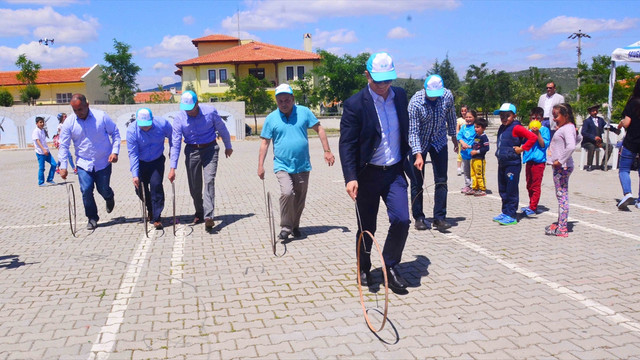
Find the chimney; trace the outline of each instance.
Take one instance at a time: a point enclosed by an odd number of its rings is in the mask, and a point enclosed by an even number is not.
[[[304,36],[304,51],[311,52],[312,52],[312,41],[311,34],[309,33],[305,33]]]

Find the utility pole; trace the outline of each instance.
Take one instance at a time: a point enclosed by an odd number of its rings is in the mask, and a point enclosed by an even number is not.
[[[591,36],[585,33],[582,33],[580,29],[577,33],[573,33],[567,38],[570,39],[578,39],[577,53],[578,59],[578,67],[581,62],[581,41],[582,37],[591,38]],[[578,102],[580,99],[580,95],[579,91],[580,87],[579,66],[578,68],[577,85],[578,85],[577,100]]]

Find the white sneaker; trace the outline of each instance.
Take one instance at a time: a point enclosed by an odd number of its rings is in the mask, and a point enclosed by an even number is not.
[[[631,193],[628,193],[623,197],[617,205],[618,209],[622,210],[626,210],[628,207],[630,205],[634,203],[634,200]]]
[[[462,170],[461,168],[457,168],[457,176],[461,176],[462,174]]]

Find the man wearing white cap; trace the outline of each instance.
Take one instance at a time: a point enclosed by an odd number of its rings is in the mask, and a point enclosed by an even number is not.
[[[230,157],[233,151],[229,133],[223,121],[213,106],[199,105],[196,93],[188,89],[181,95],[180,111],[173,121],[172,143],[170,155],[170,167],[168,178],[172,183],[175,179],[175,172],[179,157],[181,144],[183,136],[186,144],[184,151],[188,182],[195,209],[193,224],[201,223],[204,219],[206,230],[211,231],[214,225],[215,178],[217,170],[219,147],[216,141],[216,132],[222,139],[225,146],[225,157]],[[203,176],[205,186],[203,195]]]
[[[406,294],[408,284],[397,269],[407,239],[410,221],[409,217],[407,191],[408,184],[403,171],[403,165],[409,152],[408,133],[409,120],[407,110],[407,95],[401,87],[392,87],[391,83],[397,76],[392,59],[386,52],[372,54],[366,64],[365,74],[368,81],[368,86],[345,101],[340,126],[339,148],[343,174],[345,180],[347,193],[356,203],[358,222],[357,240],[362,232],[368,231],[375,235],[380,198],[385,202],[390,224],[382,253],[387,270],[389,287],[397,294]],[[359,276],[363,285],[372,286],[370,271],[371,266],[370,253],[372,246],[372,239],[365,232],[363,244],[359,250],[360,256]]]
[[[424,164],[427,153],[430,155],[433,169],[433,174],[435,185],[433,215],[433,227],[442,232],[452,226],[446,220],[447,196],[448,189],[447,182],[448,157],[447,134],[452,140],[454,152],[458,152],[458,142],[456,138],[456,123],[454,97],[450,90],[445,88],[442,79],[439,75],[434,74],[427,77],[424,84],[424,88],[414,94],[409,102],[409,141],[414,157],[412,166],[407,166],[407,172],[411,177],[412,214],[415,221],[416,230],[425,230],[431,228],[423,211]]]
[[[164,119],[159,117],[154,117],[150,109],[141,107],[136,113],[136,126],[128,126],[126,137],[130,166],[136,193],[141,199],[143,191],[150,220],[156,229],[162,229],[161,214],[163,210],[165,197],[162,183],[165,165],[164,147],[165,137],[169,142],[169,148],[172,144],[172,125]],[[139,187],[141,180],[144,186],[143,190]]]
[[[299,229],[300,219],[305,206],[305,202],[308,186],[309,173],[311,169],[307,129],[311,128],[318,133],[324,152],[324,160],[330,166],[334,165],[335,158],[330,149],[328,141],[324,130],[315,116],[308,108],[295,104],[292,88],[287,84],[281,84],[276,88],[275,93],[278,109],[269,114],[265,119],[261,134],[261,142],[257,175],[264,180],[264,162],[271,140],[274,142],[274,170],[280,186],[281,192],[280,201],[281,225],[280,239],[287,241],[289,234],[296,238],[302,235]]]

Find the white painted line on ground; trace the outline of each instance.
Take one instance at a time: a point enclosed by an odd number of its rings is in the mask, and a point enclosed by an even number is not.
[[[182,224],[177,226],[172,255],[170,268],[171,282],[183,280],[184,266],[183,260],[184,256],[184,248],[186,233],[186,226]]]
[[[640,333],[640,324],[625,316],[617,313],[612,309],[593,300],[589,299],[582,295],[572,290],[557,283],[548,280],[536,273],[525,268],[520,267],[503,259],[502,257],[494,254],[488,250],[472,242],[466,240],[454,234],[445,234],[446,237],[453,240],[462,245],[486,257],[495,261],[509,269],[529,278],[540,284],[545,285],[559,293],[573,300],[577,301],[587,308],[602,316],[608,321],[614,324],[622,326],[631,331]]]
[[[137,281],[145,263],[148,251],[152,242],[155,237],[155,231],[150,231],[149,237],[143,235],[136,251],[133,257],[128,265],[119,290],[112,304],[112,307],[105,324],[101,329],[91,349],[88,359],[90,360],[97,359],[102,360],[107,359],[115,347],[116,339],[120,327],[124,320],[124,314],[135,289]]]
[[[14,225],[0,226],[0,230],[9,229],[21,229],[34,228],[47,227],[62,226],[66,225],[67,226],[70,224],[67,222],[64,223],[48,224],[26,225]]]
[[[611,215],[611,212],[606,211],[592,208],[585,206],[573,203],[570,203],[570,207],[576,207],[584,209],[590,211],[598,212],[599,213]]]
[[[640,236],[609,228],[582,220],[570,217],[569,216],[568,221],[572,222],[576,222],[585,226],[602,231],[615,235],[638,241],[640,241]],[[547,215],[553,217],[557,219],[558,214],[551,211],[546,211],[541,214]],[[501,198],[497,196],[492,195],[488,195],[485,197],[494,199],[501,200]],[[522,203],[518,205],[521,207],[527,205]],[[575,205],[574,204],[570,204],[570,207]]]

